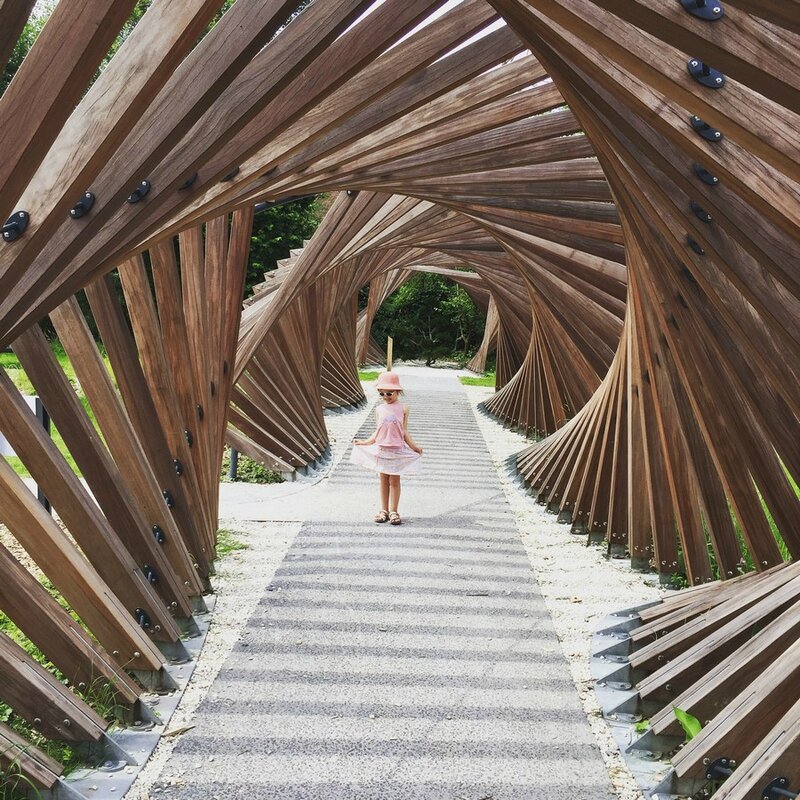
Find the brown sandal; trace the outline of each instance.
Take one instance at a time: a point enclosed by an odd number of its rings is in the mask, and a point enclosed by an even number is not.
[[[394,511],[389,514],[389,518],[390,524],[395,525],[401,525],[402,521],[398,512]]]
[[[375,523],[383,523],[387,522],[390,518],[389,513],[385,510],[381,510],[374,518]]]

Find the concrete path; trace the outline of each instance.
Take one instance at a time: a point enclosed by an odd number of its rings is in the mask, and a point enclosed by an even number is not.
[[[424,475],[404,480],[400,528],[370,522],[377,506],[377,478],[344,460],[330,479],[303,492],[293,492],[260,512],[273,519],[291,519],[301,512],[305,522],[197,714],[195,728],[180,739],[166,768],[171,775],[181,775],[182,785],[156,785],[154,798],[271,798],[293,800],[608,800],[613,797],[605,768],[581,708],[567,666],[512,517],[464,392],[453,373],[425,371],[424,379],[400,370],[409,397],[412,435],[425,448]],[[362,434],[372,431],[372,415]]]

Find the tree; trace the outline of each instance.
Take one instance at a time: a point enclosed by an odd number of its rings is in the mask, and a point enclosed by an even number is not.
[[[388,298],[376,315],[372,331],[376,339],[382,342],[387,335],[394,338],[394,352],[397,357],[407,359],[424,358],[428,366],[438,359],[447,358],[465,362],[474,352],[481,340],[485,321],[483,315],[475,306],[468,294],[459,286],[439,275],[428,273],[420,273],[414,276]]]
[[[40,8],[39,3],[25,25],[8,62],[0,75],[0,96],[10,83],[52,12],[53,3],[45,3]]]

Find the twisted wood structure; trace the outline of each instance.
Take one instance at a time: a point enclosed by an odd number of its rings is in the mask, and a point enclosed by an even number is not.
[[[796,479],[800,472],[798,289],[800,33],[798,2],[596,0],[386,0],[317,0],[297,14],[298,0],[237,0],[210,30],[221,0],[156,0],[105,69],[97,70],[134,5],[133,0],[61,2],[0,102],[0,221],[8,218],[0,251],[0,345],[11,346],[62,435],[83,481],[42,431],[7,375],[0,375],[0,427],[59,515],[47,514],[6,461],[0,459],[0,517],[19,546],[0,544],[0,608],[61,672],[66,685],[0,634],[0,697],[44,739],[102,743],[109,725],[84,699],[94,681],[108,683],[131,719],[139,713],[141,688],[166,683],[165,661],[180,656],[212,574],[218,510],[217,481],[224,440],[277,469],[292,470],[323,456],[328,444],[322,409],[362,402],[356,362],[370,359],[370,326],[380,302],[418,268],[457,279],[488,312],[487,336],[473,366],[479,370],[491,346],[497,350],[497,390],[484,410],[539,439],[516,457],[517,468],[537,497],[578,532],[665,575],[683,571],[697,588],[642,615],[627,665],[643,703],[683,702],[710,723],[674,760],[679,776],[701,776],[703,760],[732,756],[739,764],[718,795],[733,800],[761,797],[773,778],[800,787],[793,636],[798,619],[793,564],[800,548]],[[322,192],[339,192],[315,236],[273,273],[241,309],[253,207]],[[0,722],[0,762],[19,760],[23,773],[45,790],[56,786],[61,766]],[[3,0],[0,55],[7,58],[33,4],[31,0]],[[37,324],[49,315],[93,413],[80,402]],[[85,323],[76,293],[88,299],[111,370]],[[653,714],[654,736],[675,733],[668,713]],[[78,624],[36,577],[46,579],[81,620]],[[370,303],[359,318],[355,296],[370,283]]]

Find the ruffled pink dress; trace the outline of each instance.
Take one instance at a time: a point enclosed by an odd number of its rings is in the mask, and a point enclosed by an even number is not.
[[[404,425],[405,405],[398,400],[393,403],[381,403],[377,408],[378,429],[375,443],[371,445],[353,445],[350,459],[353,463],[379,473],[394,475],[405,475],[419,472],[421,465],[421,455],[412,450],[404,441]]]

